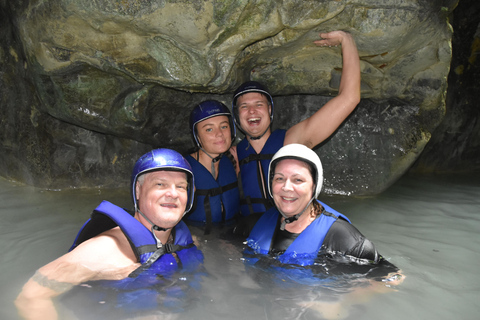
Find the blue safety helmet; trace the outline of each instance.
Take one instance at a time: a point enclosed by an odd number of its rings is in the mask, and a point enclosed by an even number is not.
[[[269,101],[270,105],[271,105],[270,118],[271,123],[273,123],[273,117],[274,105],[272,95],[268,92],[267,88],[258,82],[254,81],[248,81],[240,85],[234,93],[232,107],[234,118],[236,125],[241,129],[241,127],[238,113],[238,109],[236,105],[237,99],[242,95],[246,93],[253,92],[257,92],[262,94],[266,96]]]
[[[204,120],[214,117],[223,115],[228,117],[231,131],[231,139],[233,143],[236,135],[236,130],[232,115],[229,109],[222,103],[218,101],[214,100],[207,100],[195,106],[190,115],[190,126],[195,142],[199,148],[201,146],[199,140],[198,142],[197,133],[195,127],[198,123]]]
[[[140,175],[153,171],[163,170],[168,171],[176,171],[185,172],[187,176],[188,188],[188,198],[185,213],[186,213],[192,208],[194,199],[194,177],[191,166],[181,154],[171,149],[159,148],[161,149],[155,149],[141,156],[136,163],[132,172],[131,182],[133,199],[136,212],[137,210],[136,187],[136,183]]]

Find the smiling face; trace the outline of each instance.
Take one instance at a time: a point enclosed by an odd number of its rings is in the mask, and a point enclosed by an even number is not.
[[[256,92],[251,92],[241,95],[237,100],[236,105],[238,112],[238,116],[241,128],[250,136],[258,136],[264,133],[270,126],[271,121],[270,117],[271,107],[266,97],[260,93]]]
[[[188,185],[186,173],[175,171],[155,171],[144,174],[140,176],[136,184],[136,196],[139,210],[143,213],[155,224],[165,228],[172,228],[180,221],[184,214],[188,198]],[[151,225],[140,215],[139,219],[148,229]]]
[[[232,141],[231,135],[231,131],[229,119],[227,116],[222,115],[206,119],[196,124],[197,137],[198,141],[203,149],[207,152],[211,154],[220,154],[226,152],[230,148]]]
[[[310,170],[310,168],[305,162],[293,159],[286,159],[278,162],[275,168],[273,178],[271,185],[274,203],[280,211],[287,216],[293,216],[299,213],[307,206],[313,195],[313,190],[314,184]]]

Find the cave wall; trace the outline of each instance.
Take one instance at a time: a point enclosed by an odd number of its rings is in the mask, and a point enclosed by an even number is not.
[[[448,87],[446,101],[446,114],[443,121],[432,134],[431,138],[424,151],[411,169],[412,173],[428,172],[433,173],[446,173],[480,171],[480,103],[478,97],[480,90],[480,2],[473,0],[461,0],[454,11],[450,20],[454,31],[452,42],[452,55],[451,70],[448,76]]]
[[[312,114],[337,92],[341,68],[341,57],[339,48],[317,48],[311,44],[320,32],[339,29],[351,32],[356,40],[361,60],[362,84],[362,101],[354,112],[332,137],[315,149],[322,159],[325,169],[325,193],[367,195],[380,193],[405,173],[418,158],[444,118],[446,108],[447,76],[450,70],[452,30],[448,20],[459,1],[202,1],[65,1],[39,1],[1,2],[0,85],[0,173],[3,177],[44,188],[89,187],[126,187],[134,161],[151,147],[170,147],[185,153],[193,145],[187,123],[188,114],[194,104],[208,98],[217,99],[230,106],[232,92],[238,84],[248,79],[260,80],[269,86],[276,101],[274,127],[286,128]],[[432,162],[427,160],[421,167],[426,169]]]

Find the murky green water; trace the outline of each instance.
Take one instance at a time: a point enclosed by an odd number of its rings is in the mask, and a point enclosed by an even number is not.
[[[477,319],[480,311],[480,277],[478,270],[480,262],[480,174],[457,177],[404,177],[381,196],[365,199],[337,199],[321,197],[323,201],[348,216],[359,230],[375,243],[381,254],[400,268],[407,277],[399,287],[352,304],[340,301],[340,308],[332,313],[348,319]],[[129,192],[90,190],[45,191],[0,180],[0,256],[1,267],[0,320],[17,319],[13,301],[23,285],[36,269],[64,253],[70,246],[78,230],[93,209],[104,199],[122,206],[130,206]],[[324,319],[319,312],[301,305],[303,301],[321,300],[325,293],[310,287],[299,285],[283,290],[271,283],[263,283],[247,272],[242,257],[242,243],[197,234],[205,259],[205,267],[209,275],[203,279],[201,290],[194,304],[185,312],[169,317],[163,316],[155,318],[200,319]]]

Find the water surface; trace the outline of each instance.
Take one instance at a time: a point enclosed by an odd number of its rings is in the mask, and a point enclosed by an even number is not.
[[[400,286],[351,302],[344,301],[330,306],[329,292],[339,291],[339,287],[325,288],[288,283],[282,287],[255,277],[245,267],[242,255],[243,242],[225,240],[195,232],[205,257],[205,268],[208,272],[195,303],[184,312],[170,317],[177,319],[325,319],[314,307],[305,307],[305,301],[320,301],[318,308],[345,319],[477,319],[480,311],[480,276],[477,270],[480,265],[480,174],[470,174],[459,176],[405,176],[387,191],[379,196],[365,199],[320,197],[322,201],[348,216],[354,225],[375,244],[382,255],[401,269],[406,278]],[[114,190],[84,190],[48,191],[0,180],[0,255],[1,267],[0,320],[18,319],[13,301],[23,285],[37,269],[67,251],[78,230],[93,209],[104,199],[125,207],[131,206],[129,192]]]

